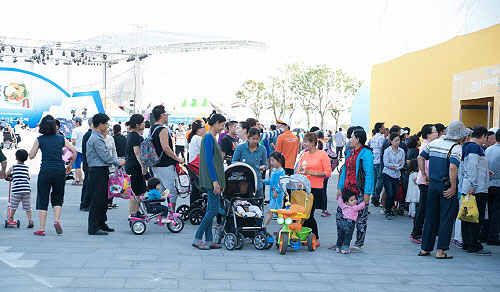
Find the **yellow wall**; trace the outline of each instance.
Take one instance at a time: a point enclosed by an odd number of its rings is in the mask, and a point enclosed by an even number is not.
[[[372,68],[370,98],[370,126],[372,127],[376,122],[385,121],[387,127],[396,124],[410,127],[413,133],[417,133],[423,124],[440,122],[446,125],[451,121],[450,108],[451,110],[452,78],[453,74],[500,63],[500,24],[483,30],[456,38],[427,49],[405,55],[382,64],[374,65]],[[494,108],[499,108],[499,101],[496,97]],[[498,111],[495,111],[494,119],[496,127]]]

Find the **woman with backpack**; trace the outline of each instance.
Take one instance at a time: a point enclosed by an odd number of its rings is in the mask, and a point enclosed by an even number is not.
[[[342,167],[338,183],[338,196],[341,196],[343,191],[347,189],[355,193],[358,197],[358,204],[364,201],[365,205],[368,206],[370,195],[374,193],[374,160],[372,150],[369,146],[365,145],[367,139],[365,130],[358,129],[353,131],[349,141],[351,149],[346,155],[345,163]],[[368,207],[367,207],[359,212],[356,222],[356,227],[357,233],[355,244],[351,249],[351,252],[359,251],[364,244],[365,237],[366,233],[368,213]],[[342,219],[342,210],[337,207],[336,220],[338,221]],[[336,249],[335,244],[328,249]]]
[[[144,117],[139,114],[133,114],[130,118],[130,129],[127,134],[126,151],[126,156],[125,171],[130,176],[131,188],[134,195],[138,197],[142,196],[146,191],[145,175],[147,171],[140,158],[141,154],[140,148],[143,141],[144,140],[141,134],[145,127]],[[129,215],[139,210],[139,206],[135,199],[129,199]]]

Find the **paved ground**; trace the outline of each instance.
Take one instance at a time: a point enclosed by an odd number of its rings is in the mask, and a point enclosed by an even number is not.
[[[23,222],[20,229],[0,229],[0,291],[230,291],[282,291],[286,290],[313,291],[500,291],[500,248],[491,248],[493,255],[489,257],[471,256],[452,247],[450,253],[456,258],[451,260],[437,260],[432,257],[417,257],[419,246],[409,241],[408,236],[410,230],[411,220],[406,217],[399,217],[392,221],[385,221],[377,208],[372,210],[369,220],[367,239],[363,253],[344,255],[334,253],[326,247],[336,239],[335,222],[333,217],[318,219],[322,246],[312,253],[304,249],[281,256],[275,248],[260,252],[247,242],[241,251],[218,250],[202,251],[193,249],[190,245],[197,227],[188,224],[180,234],[172,234],[165,228],[150,224],[145,234],[138,236],[132,234],[127,224],[127,201],[117,200],[120,208],[108,212],[109,225],[117,230],[108,236],[90,236],[85,232],[88,213],[79,211],[78,207],[81,188],[67,184],[62,218],[63,234],[58,236],[50,225],[46,237],[36,237],[26,226],[27,222],[24,213],[17,217]],[[0,207],[5,210],[7,183],[1,180]],[[270,231],[274,231],[278,228],[274,222]],[[330,208],[334,210],[335,202],[331,201]],[[51,213],[48,222],[54,221]]]

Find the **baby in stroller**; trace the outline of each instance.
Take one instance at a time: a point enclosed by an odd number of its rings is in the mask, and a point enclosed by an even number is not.
[[[255,217],[259,218],[262,217],[262,212],[260,208],[258,206],[250,204],[248,201],[243,200],[235,200],[233,204],[235,211],[239,214],[244,218],[250,218]]]
[[[168,214],[169,208],[161,204],[160,202],[164,202],[166,200],[165,193],[161,194],[159,190],[160,190],[160,181],[157,177],[153,177],[148,180],[147,186],[149,190],[147,196],[147,201],[143,202],[148,205],[155,214],[161,213],[162,221],[163,224],[170,223],[168,219]],[[152,200],[154,202],[147,202]]]

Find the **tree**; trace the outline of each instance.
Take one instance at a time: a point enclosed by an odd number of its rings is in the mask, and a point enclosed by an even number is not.
[[[250,107],[253,112],[256,119],[259,119],[261,111],[264,106],[265,99],[264,98],[264,93],[265,87],[263,82],[259,82],[252,80],[246,80],[242,85],[242,89],[237,92],[235,97],[243,101],[244,105]]]
[[[340,114],[348,109],[352,103],[352,99],[362,84],[363,83],[354,78],[352,78],[345,72],[339,69],[337,70],[333,70],[324,65],[319,65],[310,69],[312,77],[312,92],[314,95],[312,100],[313,108],[320,114],[320,127],[324,130],[325,122],[324,124],[325,116],[329,111],[331,113],[336,123],[335,128],[337,128]]]

